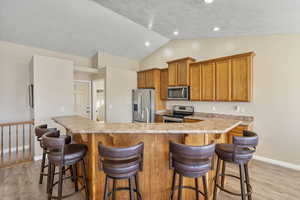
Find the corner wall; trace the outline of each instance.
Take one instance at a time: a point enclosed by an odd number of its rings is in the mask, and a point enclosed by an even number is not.
[[[257,155],[264,157],[286,162],[300,166],[300,148],[299,144],[300,138],[299,129],[300,103],[300,76],[300,35],[276,35],[272,36],[237,37],[213,38],[202,38],[191,40],[175,40],[168,43],[140,62],[140,69],[144,69],[158,67],[167,67],[166,61],[183,57],[190,56],[199,60],[203,60],[252,51],[256,53],[254,60],[254,76],[253,100],[251,103],[193,102],[167,102],[169,109],[173,104],[194,105],[197,112],[211,112],[214,105],[217,112],[223,113],[255,115],[254,131],[259,134],[260,140]],[[235,110],[235,105],[239,105],[241,112],[237,113]]]

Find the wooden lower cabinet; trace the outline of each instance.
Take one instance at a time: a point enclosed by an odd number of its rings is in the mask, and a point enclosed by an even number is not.
[[[243,136],[243,130],[251,130],[251,126],[245,125],[239,125],[239,126],[231,130],[228,134],[228,141],[226,141],[230,144],[234,143],[233,142],[233,136]]]
[[[163,116],[161,115],[155,115],[155,122],[158,123],[163,123]]]

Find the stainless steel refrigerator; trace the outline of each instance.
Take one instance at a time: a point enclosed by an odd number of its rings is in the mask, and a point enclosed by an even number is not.
[[[133,122],[151,123],[154,122],[155,114],[155,90],[153,89],[137,89],[132,91],[132,95],[133,107],[132,105],[133,111]]]

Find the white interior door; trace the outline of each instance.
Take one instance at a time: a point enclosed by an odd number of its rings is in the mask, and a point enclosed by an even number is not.
[[[91,119],[92,119],[91,96],[91,82],[89,81],[74,81],[74,110],[75,114]]]

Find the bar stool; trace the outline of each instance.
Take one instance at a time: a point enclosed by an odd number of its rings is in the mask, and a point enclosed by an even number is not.
[[[37,140],[40,144],[40,146],[43,150],[41,166],[40,171],[39,184],[42,184],[43,180],[43,177],[49,175],[46,173],[44,173],[45,168],[49,167],[48,166],[47,164],[46,166],[47,151],[45,147],[43,146],[42,141],[42,136],[46,133],[51,131],[55,131],[58,129],[54,128],[48,128],[48,125],[46,124],[42,124],[44,125],[40,125],[35,128],[35,134],[37,138]],[[65,144],[67,144],[71,143],[71,137],[69,136],[65,136]],[[56,135],[56,137],[60,137],[60,135]],[[72,169],[71,172],[72,174]]]
[[[214,154],[215,150],[215,144],[212,144],[204,146],[191,146],[180,144],[170,141],[169,145],[169,151],[170,157],[169,155],[170,168],[173,169],[172,191],[171,192],[170,199],[173,200],[174,194],[178,188],[178,200],[182,200],[182,189],[190,189],[195,191],[196,199],[199,200],[199,193],[205,197],[205,200],[208,200],[208,195],[207,182],[206,175],[209,170],[211,170],[213,160],[212,158]],[[195,187],[189,186],[183,186],[183,177],[194,178],[195,183]],[[198,177],[202,177],[204,192],[200,191],[198,185]],[[176,181],[176,175],[179,174],[179,185],[175,187]]]
[[[218,156],[214,190],[214,195],[213,200],[217,200],[217,190],[218,188],[223,191],[236,196],[241,196],[242,200],[246,200],[246,196],[248,200],[252,200],[252,188],[250,184],[248,167],[248,163],[252,158],[256,148],[258,144],[258,137],[256,133],[249,131],[243,130],[243,137],[237,136],[233,136],[233,144],[216,144],[216,153]],[[235,193],[226,189],[224,185],[225,181],[225,176],[232,177],[240,180],[241,193]],[[226,162],[237,164],[239,165],[239,169],[240,177],[230,174],[225,174]],[[220,169],[220,164],[221,160],[223,161],[222,174],[219,173]],[[221,176],[221,186],[218,182],[219,176]],[[246,185],[247,192],[244,190]]]
[[[120,148],[106,147],[99,142],[98,148],[100,157],[100,169],[106,174],[103,200],[107,200],[112,194],[112,199],[115,200],[116,198],[116,192],[122,190],[129,190],[130,196],[130,200],[135,200],[134,193],[136,193],[138,200],[143,200],[139,188],[139,183],[138,172],[143,170],[143,162],[144,144],[145,143],[141,142],[134,146],[129,147],[125,148]],[[129,187],[121,187],[117,188],[117,180],[121,179],[128,179]],[[113,191],[108,193],[109,181],[111,178],[113,181]],[[135,183],[135,190],[133,187],[133,178]]]
[[[84,158],[88,150],[86,145],[80,144],[65,144],[65,139],[60,137],[56,137],[59,133],[59,131],[52,131],[47,133],[42,136],[42,142],[48,152],[48,159],[49,163],[48,172],[48,182],[49,186],[48,193],[48,200],[55,199],[60,200],[64,198],[69,197],[82,190],[85,189],[86,200],[90,199],[89,198],[89,193],[88,188],[86,168]],[[62,194],[63,180],[67,179],[73,177],[75,185],[75,192],[64,196]],[[70,176],[66,176],[64,173],[64,169],[66,165],[73,169],[73,174]],[[81,163],[81,167],[83,176],[77,176],[77,163]],[[54,183],[55,170],[56,166],[59,168],[59,179]],[[58,183],[58,197],[52,196],[53,188]],[[84,185],[79,191],[78,187],[78,181],[77,183],[78,178],[82,178]]]

